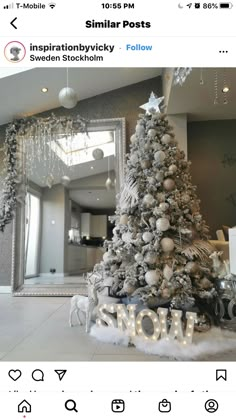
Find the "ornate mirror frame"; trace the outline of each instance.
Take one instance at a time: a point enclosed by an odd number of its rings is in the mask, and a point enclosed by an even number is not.
[[[69,287],[66,285],[52,285],[44,286],[31,285],[24,286],[25,246],[25,205],[23,200],[18,200],[13,221],[12,248],[12,265],[11,286],[12,292],[14,296],[71,296],[78,293],[78,287]],[[115,145],[116,165],[115,169],[116,173],[116,190],[118,194],[123,183],[126,151],[126,133],[125,118],[113,118],[111,119],[104,119],[90,120],[87,124],[87,131],[110,130],[115,133]],[[22,162],[19,162],[18,168],[23,168]],[[25,141],[21,139],[20,141]]]

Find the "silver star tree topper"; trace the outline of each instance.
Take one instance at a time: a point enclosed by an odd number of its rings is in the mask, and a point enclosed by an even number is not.
[[[164,96],[159,98],[153,93],[155,92],[151,92],[151,94],[148,102],[140,106],[140,108],[144,109],[146,112],[146,114],[152,114],[150,113],[155,112],[160,113],[161,112],[160,107],[161,102],[164,100]]]

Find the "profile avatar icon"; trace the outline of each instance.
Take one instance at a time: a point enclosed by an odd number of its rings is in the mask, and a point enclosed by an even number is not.
[[[10,42],[5,46],[4,51],[4,55],[7,61],[8,61],[12,63],[18,63],[22,61],[25,58],[26,54],[26,49],[23,43],[15,40]]]
[[[14,48],[13,46],[10,50],[10,54],[13,55],[13,58],[9,59],[12,61],[19,61],[20,59],[19,55],[21,50],[22,49],[16,46]]]

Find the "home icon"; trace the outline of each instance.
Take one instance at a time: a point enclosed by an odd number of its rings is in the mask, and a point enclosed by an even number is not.
[[[31,413],[31,405],[25,400],[23,400],[18,406],[18,412],[21,413],[25,412],[27,413]]]

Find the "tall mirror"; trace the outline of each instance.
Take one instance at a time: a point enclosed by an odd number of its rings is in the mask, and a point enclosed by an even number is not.
[[[18,206],[15,220],[13,276],[13,289],[15,295],[71,295],[84,291],[86,286],[85,279],[85,274],[93,269],[94,265],[102,259],[104,250],[103,245],[105,239],[111,239],[113,226],[108,217],[114,214],[116,206],[116,196],[123,181],[125,152],[125,119],[94,120],[87,123],[86,132],[79,132],[71,137],[65,136],[61,133],[54,136],[53,141],[46,141],[44,146],[34,138],[22,136],[22,159],[26,174],[25,185],[25,200]]]

